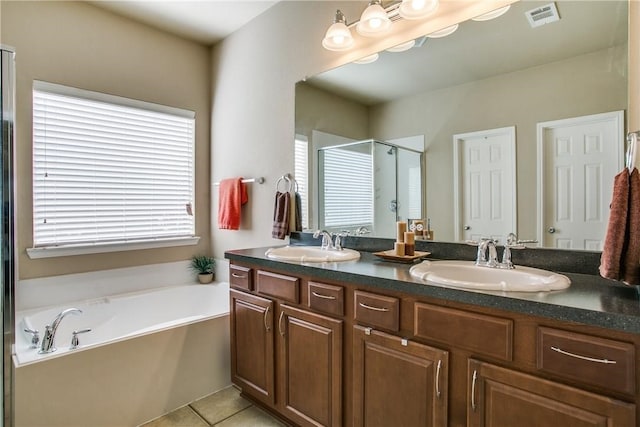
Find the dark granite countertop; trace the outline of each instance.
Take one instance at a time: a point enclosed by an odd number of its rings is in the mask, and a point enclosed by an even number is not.
[[[361,258],[357,261],[322,263],[308,263],[277,261],[265,257],[266,248],[249,249],[227,251],[224,256],[231,261],[250,263],[259,267],[275,269],[295,275],[312,276],[319,279],[332,280],[407,293],[415,295],[441,299],[550,318],[563,321],[575,322],[633,333],[640,333],[640,302],[637,289],[593,275],[576,273],[562,273],[571,279],[572,285],[567,290],[547,292],[496,292],[466,290],[430,285],[412,277],[409,272],[410,265],[382,260],[369,252],[361,251]]]

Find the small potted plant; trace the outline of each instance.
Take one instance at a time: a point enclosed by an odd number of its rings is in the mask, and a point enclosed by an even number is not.
[[[195,271],[198,275],[198,279],[201,284],[207,284],[212,282],[214,276],[215,268],[215,262],[214,258],[204,255],[197,255],[192,257],[191,262],[191,269]]]

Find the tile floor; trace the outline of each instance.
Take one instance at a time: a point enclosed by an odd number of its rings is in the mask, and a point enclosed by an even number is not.
[[[232,386],[193,402],[170,413],[140,426],[141,427],[242,427],[248,426],[282,427],[286,426],[239,395],[239,391],[235,387]]]

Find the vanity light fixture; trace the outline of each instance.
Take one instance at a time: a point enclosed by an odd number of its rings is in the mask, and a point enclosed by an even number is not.
[[[360,19],[356,26],[356,29],[359,34],[366,37],[375,37],[385,33],[391,29],[391,21],[385,10],[381,4],[381,0],[372,0],[362,14]]]
[[[399,14],[402,18],[410,20],[415,19],[421,19],[436,11],[439,5],[439,0],[402,0],[398,10]]]
[[[342,51],[350,49],[354,42],[352,34],[346,24],[346,19],[343,13],[337,9],[333,25],[332,24],[328,29],[322,43],[323,47],[328,50],[335,51]]]
[[[439,5],[440,0],[394,0],[388,7],[383,7],[382,0],[371,0],[368,6],[363,12],[359,20],[348,24],[343,13],[339,9],[332,24],[328,29],[322,42],[326,49],[334,51],[344,51],[352,47],[354,40],[350,29],[354,26],[359,34],[366,37],[373,37],[381,35],[389,31],[393,21],[401,19],[421,19],[435,12]]]
[[[416,41],[412,39],[404,43],[402,43],[393,47],[386,49],[386,51],[391,52],[395,52],[395,53],[399,52],[403,52],[408,50],[415,46],[416,42]]]
[[[445,28],[434,32],[427,35],[427,37],[432,38],[440,38],[445,37],[451,34],[457,30],[459,26],[459,24],[455,24],[453,25]]]
[[[508,5],[489,12],[472,18],[472,20],[477,21],[486,21],[497,18],[497,17],[501,16],[507,12],[510,9],[511,5]]]
[[[374,54],[361,58],[357,60],[353,61],[353,63],[361,65],[375,62],[379,57],[379,53],[374,53]]]

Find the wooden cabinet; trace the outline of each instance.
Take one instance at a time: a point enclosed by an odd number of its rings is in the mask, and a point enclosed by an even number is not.
[[[382,427],[395,426],[416,427],[447,426],[448,378],[448,352],[360,326],[354,326],[353,339],[353,362],[354,426]]]
[[[292,277],[285,270],[266,271],[250,264],[233,267],[231,298],[232,379],[246,395],[295,425],[303,426],[430,427],[452,426],[521,427],[555,426],[570,427],[635,427],[640,419],[638,406],[640,376],[636,364],[640,337],[612,330],[553,320],[528,314],[431,298],[423,298],[403,292],[338,281],[320,282],[314,277]]]
[[[469,381],[468,394],[467,427],[508,427],[512,426],[525,427],[552,426],[573,427],[605,426],[610,427],[629,427],[636,426],[635,405],[627,403],[543,379],[472,359],[469,361],[468,374]]]
[[[298,287],[299,279],[258,270],[256,274],[256,292],[277,296],[277,299],[269,299],[245,292],[230,289],[232,381],[242,389],[248,396],[264,403],[270,408],[300,426],[343,426],[343,321],[288,305],[282,301],[297,301],[299,297]]]
[[[270,300],[231,289],[230,295],[231,361],[231,369],[232,381],[242,388],[244,392],[259,400],[272,405],[275,403],[274,373],[274,346],[273,323],[274,303]]]
[[[342,335],[343,321],[281,304],[278,325],[278,347],[279,351],[278,382],[279,386],[278,399],[278,408],[289,419],[300,425],[327,426],[342,426]]]

